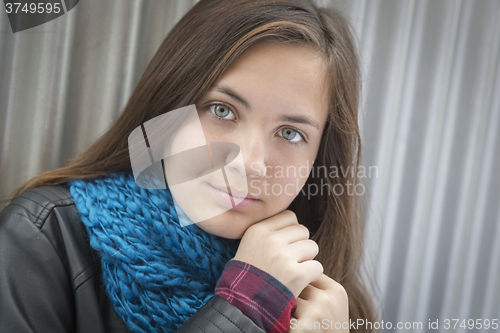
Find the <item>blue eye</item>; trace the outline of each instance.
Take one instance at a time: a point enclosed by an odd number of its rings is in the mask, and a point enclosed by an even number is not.
[[[227,120],[235,120],[236,118],[233,111],[227,106],[223,104],[217,103],[215,103],[208,106],[209,110],[210,110],[211,114],[220,119]],[[231,117],[226,117],[229,115]]]
[[[207,106],[211,115],[212,116],[219,120],[224,120],[235,121],[236,117],[234,113],[229,106],[221,103],[214,103]],[[297,130],[293,128],[289,127],[284,127],[277,132],[279,136],[285,139],[287,143],[293,144],[295,145],[300,144],[303,142],[307,143],[304,134]]]
[[[277,133],[282,133],[280,136],[282,137],[290,143],[293,144],[298,144],[302,141],[306,142],[302,134],[298,132],[298,131],[294,129],[289,127],[286,127],[282,129]]]

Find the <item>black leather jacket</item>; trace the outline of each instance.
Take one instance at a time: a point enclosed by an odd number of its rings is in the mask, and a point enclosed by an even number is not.
[[[52,333],[63,332],[95,333],[114,332],[130,332],[115,313],[104,291],[100,269],[100,260],[97,254],[90,246],[86,229],[79,215],[67,185],[39,187],[25,192],[13,200],[0,213],[0,333],[48,332]],[[226,300],[216,295],[194,314],[177,332],[234,332],[263,333],[264,331],[238,309]]]

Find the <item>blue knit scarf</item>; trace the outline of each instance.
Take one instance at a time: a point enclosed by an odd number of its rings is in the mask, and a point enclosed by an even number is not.
[[[111,174],[105,177],[88,180],[73,180],[69,182],[70,190],[81,218],[87,229],[90,239],[90,245],[101,254],[102,276],[106,291],[115,311],[132,332],[174,332],[190,317],[214,295],[214,288],[226,262],[234,257],[239,241],[232,242],[204,231],[197,226],[186,221],[187,226],[181,228],[182,219],[188,218],[183,214],[180,222],[175,209],[175,203],[169,189],[155,190],[141,188],[136,185],[133,175],[129,174]]]

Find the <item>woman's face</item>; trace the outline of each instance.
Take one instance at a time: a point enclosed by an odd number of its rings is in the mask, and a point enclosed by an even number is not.
[[[225,175],[215,180],[201,179],[189,199],[192,204],[208,203],[221,209],[223,213],[196,223],[200,228],[215,235],[230,239],[240,239],[249,226],[285,210],[291,203],[306,182],[319,148],[322,132],[326,122],[328,106],[328,94],[324,79],[326,69],[323,59],[308,47],[265,41],[260,41],[247,49],[240,56],[223,74],[207,93],[198,100],[196,107],[206,141],[213,150],[217,147],[209,142],[227,142],[236,144],[240,150],[240,163],[233,163],[224,168]],[[244,199],[246,190],[251,198]],[[172,142],[176,144],[175,136]],[[229,184],[229,189],[224,184]]]

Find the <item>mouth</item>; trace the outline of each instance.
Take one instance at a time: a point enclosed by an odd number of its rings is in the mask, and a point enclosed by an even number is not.
[[[211,184],[207,184],[214,190],[216,196],[223,205],[229,208],[243,209],[251,207],[262,201],[255,198],[249,194],[245,196],[244,192],[236,190],[230,189],[223,187],[216,187]]]

